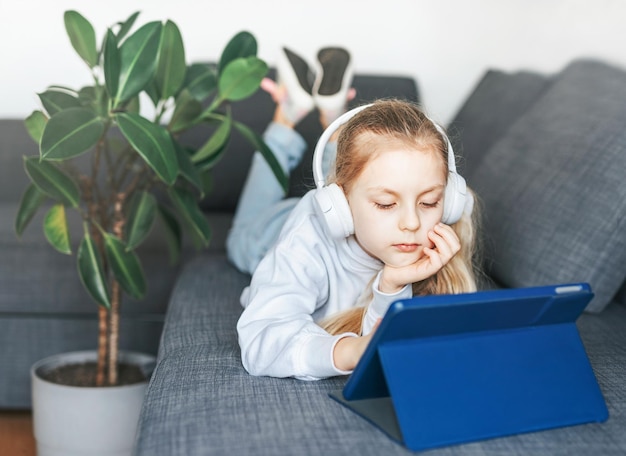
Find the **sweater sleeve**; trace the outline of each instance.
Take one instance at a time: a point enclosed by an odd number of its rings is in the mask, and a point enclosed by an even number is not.
[[[372,300],[366,311],[363,321],[362,331],[363,335],[369,334],[379,318],[382,318],[391,304],[397,300],[411,298],[412,296],[412,287],[407,285],[399,291],[391,294],[381,292],[379,289],[379,283],[382,271],[377,274],[377,275],[372,285]]]
[[[327,301],[328,293],[328,280],[322,259],[310,248],[291,243],[279,243],[262,261],[255,272],[246,297],[247,304],[238,322],[237,327],[243,365],[250,374],[259,376],[294,377],[304,380],[315,380],[347,373],[335,368],[333,361],[333,349],[338,340],[347,334],[332,336],[314,322],[312,314]]]

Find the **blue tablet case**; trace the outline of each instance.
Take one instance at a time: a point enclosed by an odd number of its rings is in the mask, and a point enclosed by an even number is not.
[[[588,284],[581,283],[516,289],[504,289],[465,294],[418,297],[397,302],[391,305],[359,363],[342,390],[330,393],[333,398],[379,427],[391,437],[414,451],[507,435],[590,422],[602,422],[608,418],[608,410],[579,335],[575,322],[593,296]]]

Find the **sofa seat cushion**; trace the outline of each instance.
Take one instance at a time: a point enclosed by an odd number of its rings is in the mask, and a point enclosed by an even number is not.
[[[410,455],[415,454],[396,443],[380,430],[329,397],[328,392],[343,388],[347,377],[337,377],[315,382],[251,376],[242,367],[235,325],[242,311],[239,301],[241,291],[250,277],[235,270],[222,254],[207,253],[197,257],[186,266],[178,280],[169,305],[156,366],[144,402],[140,419],[135,456],[197,456],[210,454],[251,455],[255,456],[289,454],[300,455],[347,454],[372,455]],[[626,332],[620,330],[626,323],[626,308],[616,305],[599,315],[585,314],[578,321],[579,329],[612,417],[603,424],[588,424],[483,441],[429,451],[428,455],[555,455],[622,454],[626,449],[626,435],[622,432],[626,421],[626,399],[620,387],[626,366]],[[419,377],[414,381],[419,388]]]
[[[596,295],[586,310],[600,312],[614,297],[626,278],[626,182],[624,175],[626,165],[626,71],[598,62],[581,60],[566,67],[543,94],[484,155],[468,182],[478,193],[484,209],[484,231],[491,275],[505,287],[519,287],[568,282],[589,282]]]

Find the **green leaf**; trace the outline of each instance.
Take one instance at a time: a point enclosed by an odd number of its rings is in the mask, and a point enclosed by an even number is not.
[[[230,62],[238,58],[256,56],[257,54],[257,42],[254,36],[250,33],[246,31],[242,31],[235,35],[228,43],[225,47],[222,53],[219,64],[219,71],[223,70]]]
[[[125,111],[128,113],[132,113],[139,114],[139,113],[141,109],[140,104],[140,100],[139,96],[135,96],[128,101],[125,106]]]
[[[224,143],[210,158],[193,164],[201,171],[199,172],[205,172],[209,171],[219,162],[226,152],[228,148],[228,143]],[[206,192],[206,185],[203,185],[203,188],[205,188],[205,194]]]
[[[127,219],[126,229],[127,247],[129,250],[133,250],[145,240],[151,229],[156,216],[157,203],[155,197],[148,192],[140,192],[135,194],[130,204]]]
[[[193,234],[198,237],[205,246],[209,243],[211,235],[210,228],[206,219],[197,202],[191,193],[182,189],[172,188],[168,188],[168,194],[180,214],[192,230]]]
[[[189,92],[196,100],[201,101],[205,100],[217,87],[217,75],[214,69],[206,64],[193,64],[188,67],[186,77],[185,86]]]
[[[121,42],[128,33],[134,24],[137,18],[140,13],[141,12],[137,11],[130,16],[126,21],[120,24],[120,29],[117,34],[117,42]]]
[[[58,251],[65,254],[71,254],[71,252],[68,226],[65,211],[65,206],[62,204],[56,204],[49,210],[44,219],[43,226],[45,236],[49,243]]]
[[[51,88],[38,95],[42,104],[49,116],[52,116],[66,109],[80,107],[82,106],[78,97],[77,94],[70,93],[63,89],[58,89]]]
[[[24,157],[25,171],[38,189],[55,200],[74,207],[78,207],[80,199],[80,193],[79,188],[73,180],[65,173],[48,161],[40,161],[38,157]]]
[[[154,76],[156,69],[162,24],[159,22],[152,22],[143,26],[129,37],[122,45],[120,49],[120,57],[121,61],[120,76],[115,104],[117,106],[138,94],[150,83]]]
[[[247,98],[257,91],[263,78],[266,76],[268,69],[267,64],[262,60],[255,57],[249,57],[245,58],[238,58],[228,63],[227,65],[220,73],[218,84],[219,92],[221,98],[232,101],[238,101]]]
[[[144,298],[146,291],[146,283],[142,267],[138,257],[134,252],[128,250],[124,242],[109,233],[104,233],[104,238],[106,257],[116,279],[124,291],[134,298],[139,299]]]
[[[155,107],[157,107],[159,103],[160,99],[160,95],[159,90],[156,83],[153,78],[153,80],[145,87],[144,91],[145,93],[149,97]]]
[[[224,147],[230,136],[233,122],[229,112],[223,119],[221,123],[217,128],[213,134],[208,140],[196,153],[192,158],[193,163],[197,163],[209,160],[213,157]]]
[[[108,94],[112,98],[116,96],[118,89],[121,66],[121,59],[116,36],[111,29],[108,29],[104,44],[104,54],[103,67],[105,82]]]
[[[15,221],[15,230],[18,237],[21,235],[45,200],[46,196],[34,185],[30,184],[27,188],[22,196]]]
[[[187,89],[181,91],[176,100],[176,105],[169,124],[169,129],[172,133],[176,133],[188,129],[196,124],[202,112],[202,106],[200,102],[193,97]]]
[[[107,284],[107,280],[104,272],[103,261],[100,253],[98,250],[95,242],[89,233],[88,228],[85,224],[84,227],[85,235],[79,246],[77,254],[77,260],[79,276],[84,287],[92,298],[99,304],[104,306],[110,309],[110,293]]]
[[[98,53],[96,47],[96,39],[94,29],[90,22],[85,19],[81,14],[75,11],[66,11],[64,17],[65,27],[73,47],[79,55],[87,64],[91,69],[98,64]]]
[[[47,123],[42,136],[40,146],[40,153],[42,158],[52,160],[62,160],[82,154],[96,145],[104,131],[104,125],[93,111],[85,108],[71,108],[53,115]]]
[[[41,138],[42,134],[48,119],[42,111],[34,110],[25,120],[25,126],[29,134],[34,141],[39,145]]]
[[[284,172],[278,161],[273,153],[263,140],[262,137],[245,125],[239,122],[234,122],[234,126],[255,149],[261,152],[286,194],[289,188],[289,178]]]
[[[193,185],[203,194],[203,187],[201,177],[198,171],[194,165],[189,154],[182,145],[175,140],[173,142],[176,152],[180,171],[180,175]]]
[[[202,184],[203,191],[202,193],[206,195],[211,193],[213,189],[214,185],[214,181],[211,169],[204,169],[200,171],[200,177]]]
[[[170,260],[170,264],[172,265],[176,264],[179,260],[182,247],[182,231],[180,225],[173,214],[165,207],[159,204],[158,208],[158,212],[165,228],[166,242],[167,242]]]
[[[182,37],[177,26],[174,22],[168,20],[162,30],[161,42],[157,69],[155,79],[161,99],[165,100],[177,93],[185,80],[186,67],[185,60],[185,52]]]
[[[109,99],[106,88],[99,85],[100,86],[89,86],[81,88],[78,94],[79,101],[83,107],[90,109],[103,119],[108,117]]]
[[[166,184],[172,185],[176,179],[179,169],[175,150],[170,136],[166,129],[161,126],[151,122],[137,114],[129,113],[118,113],[116,117],[120,129],[125,137],[146,162]]]

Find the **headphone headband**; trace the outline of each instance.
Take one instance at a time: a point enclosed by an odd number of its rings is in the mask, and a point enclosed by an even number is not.
[[[313,161],[313,174],[316,186],[319,188],[323,187],[326,183],[322,168],[323,156],[326,145],[331,137],[339,128],[341,126],[349,121],[355,114],[373,105],[371,104],[364,105],[354,108],[346,112],[333,121],[325,130],[320,137],[314,150]]]
[[[325,130],[320,137],[314,150],[312,167],[313,171],[313,175],[316,187],[319,188],[326,186],[326,181],[322,167],[324,150],[330,138],[343,124],[347,123],[350,119],[363,110],[373,105],[373,103],[359,106],[346,112],[332,122]],[[449,139],[443,128],[429,117],[425,116],[435,127],[445,140],[447,145],[447,151],[448,171],[451,173],[456,173],[456,168],[453,148]]]

